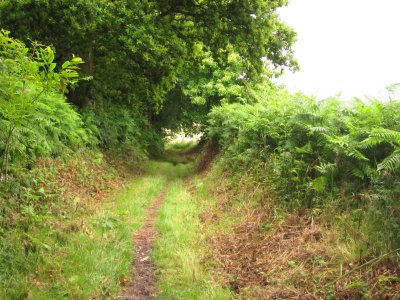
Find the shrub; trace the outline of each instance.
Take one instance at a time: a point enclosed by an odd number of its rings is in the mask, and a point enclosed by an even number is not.
[[[314,98],[300,94],[292,95],[282,90],[266,96],[253,105],[247,104],[225,104],[219,107],[215,107],[209,115],[209,135],[218,139],[223,150],[222,163],[226,169],[238,174],[250,173],[257,174],[256,182],[270,182],[283,200],[281,204],[288,208],[298,207],[313,208],[328,205],[335,199],[339,199],[337,209],[345,212],[358,209],[361,213],[357,217],[355,223],[364,224],[367,235],[379,249],[398,247],[400,244],[398,220],[400,213],[398,200],[400,159],[400,104],[397,100],[385,103],[370,99],[369,105],[356,99],[351,107],[346,107],[336,99],[332,98],[319,102]],[[260,168],[265,172],[254,172]],[[379,236],[381,241],[377,242]]]
[[[9,36],[9,32],[2,30],[0,34],[0,132],[1,176],[6,179],[9,165],[25,165],[31,160],[39,156],[45,156],[56,155],[72,147],[84,145],[93,141],[88,130],[84,129],[83,123],[75,110],[67,103],[63,93],[68,85],[75,83],[78,77],[78,65],[82,62],[80,58],[75,57],[70,61],[65,62],[57,73],[57,66],[53,61],[56,53],[49,47],[45,47],[33,42],[34,47],[31,51],[21,42]]]

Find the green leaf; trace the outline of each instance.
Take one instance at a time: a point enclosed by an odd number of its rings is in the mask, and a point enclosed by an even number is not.
[[[62,65],[62,69],[67,69],[71,64],[71,62],[69,61],[65,61]]]
[[[56,66],[56,63],[52,63],[50,66],[48,71],[50,72],[54,70]]]

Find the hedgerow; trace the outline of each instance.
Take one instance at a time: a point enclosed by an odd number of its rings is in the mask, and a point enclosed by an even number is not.
[[[237,177],[248,173],[255,182],[267,185],[278,193],[280,206],[286,209],[303,208],[319,211],[334,204],[333,210],[339,213],[349,213],[354,226],[365,233],[365,239],[359,241],[360,247],[364,249],[362,255],[397,249],[400,245],[400,229],[398,222],[400,215],[399,195],[400,143],[400,101],[392,101],[384,103],[369,98],[366,103],[356,98],[350,105],[333,98],[320,101],[302,94],[291,95],[286,90],[279,90],[263,96],[254,104],[224,104],[213,109],[209,116],[208,134],[212,137],[217,138],[222,149],[221,165]]]

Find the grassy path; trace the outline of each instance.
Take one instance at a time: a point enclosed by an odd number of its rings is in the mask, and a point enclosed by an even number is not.
[[[0,288],[0,299],[61,299],[186,299],[231,299],[231,294],[214,283],[205,264],[207,253],[205,238],[200,229],[199,216],[208,200],[192,194],[188,190],[188,183],[193,181],[190,164],[158,162],[149,162],[148,170],[145,175],[133,179],[122,190],[90,209],[74,212],[64,219],[49,217],[43,227],[39,227],[31,236],[42,243],[42,259],[36,262],[36,268],[32,278],[19,277]],[[22,286],[12,286],[13,282]]]
[[[162,165],[169,185],[160,196],[156,198],[152,207],[149,211],[146,223],[135,235],[136,252],[134,262],[134,274],[133,279],[124,295],[124,299],[206,299],[219,300],[232,298],[230,292],[221,288],[213,282],[204,263],[207,253],[205,239],[200,230],[199,215],[203,210],[206,200],[198,195],[192,195],[187,188],[191,180],[190,164],[179,164],[175,166],[159,163],[152,163],[152,168],[158,171]],[[197,184],[201,184],[201,180],[197,179]],[[157,228],[158,234],[154,232]]]
[[[52,246],[43,247],[44,259],[37,262],[35,279],[24,283],[30,288],[22,297],[14,293],[17,289],[0,289],[0,299],[38,299],[115,299],[121,293],[121,286],[129,277],[133,255],[132,233],[138,230],[143,224],[146,218],[147,209],[151,206],[152,200],[161,193],[172,171],[170,165],[160,164],[156,167],[150,166],[149,174],[132,180],[124,189],[90,211],[84,214],[77,212],[60,223],[59,219],[49,220],[50,225],[44,226],[34,235],[41,238],[41,243]]]

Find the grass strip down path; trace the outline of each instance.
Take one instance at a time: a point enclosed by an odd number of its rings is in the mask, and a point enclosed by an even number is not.
[[[178,178],[171,183],[163,205],[159,212],[156,222],[157,227],[161,234],[157,239],[152,257],[159,270],[158,282],[157,286],[160,291],[156,299],[180,299],[185,300],[190,299],[213,300],[232,299],[230,291],[220,287],[217,283],[213,282],[205,264],[207,253],[204,234],[200,233],[199,222],[199,215],[203,210],[203,206],[199,200],[192,196],[185,187],[182,179]]]

